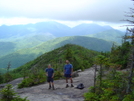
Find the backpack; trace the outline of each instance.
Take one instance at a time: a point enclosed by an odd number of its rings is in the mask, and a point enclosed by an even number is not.
[[[79,89],[84,89],[85,88],[83,83],[79,83],[81,84],[78,84],[76,88]]]

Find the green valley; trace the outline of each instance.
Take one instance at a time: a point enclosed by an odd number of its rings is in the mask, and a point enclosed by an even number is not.
[[[94,38],[82,36],[73,36],[71,37],[62,37],[51,40],[43,43],[37,46],[30,48],[23,49],[15,52],[11,54],[5,56],[1,58],[0,59],[0,68],[4,68],[7,67],[8,62],[11,62],[11,67],[14,68],[18,67],[25,64],[26,63],[34,59],[38,56],[42,55],[42,54],[55,49],[59,47],[64,46],[66,44],[74,44],[79,45],[92,50],[99,51],[109,51],[111,50],[112,42],[108,42],[101,39]]]
[[[11,37],[7,39],[0,39],[0,57],[4,56],[19,50],[27,48],[31,48],[36,46],[44,42],[55,38],[56,37],[48,33],[47,34],[41,33],[37,34],[31,34],[26,36],[18,37]]]

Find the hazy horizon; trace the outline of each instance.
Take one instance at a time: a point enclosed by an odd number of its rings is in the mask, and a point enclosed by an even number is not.
[[[120,27],[121,26],[125,24],[127,23],[125,22],[120,20],[127,19],[125,16],[127,14],[124,12],[129,12],[130,10],[129,8],[133,7],[133,2],[130,0],[124,0],[122,3],[122,0],[97,0],[48,0],[50,1],[42,0],[0,0],[0,26],[3,25],[12,25],[25,24],[42,22],[47,21],[56,21],[66,25],[70,27],[73,27],[79,24],[84,23],[96,23],[102,25],[109,25],[112,27],[116,29],[125,29]]]

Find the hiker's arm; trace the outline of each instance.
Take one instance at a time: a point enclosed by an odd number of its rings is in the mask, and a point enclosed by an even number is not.
[[[46,71],[46,76],[48,76],[48,73]]]
[[[48,73],[46,68],[45,73],[45,75],[48,76]]]
[[[73,73],[73,68],[71,68],[71,76]]]
[[[52,79],[54,76],[54,70],[53,68],[52,75]]]
[[[64,74],[66,70],[65,69],[65,65],[64,68],[63,72]]]
[[[54,77],[54,73],[53,72],[52,79]]]

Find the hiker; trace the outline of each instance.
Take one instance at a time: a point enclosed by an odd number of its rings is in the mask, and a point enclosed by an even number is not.
[[[52,86],[53,91],[55,89],[54,86],[53,77],[54,79],[54,70],[49,63],[48,68],[46,68],[46,71],[47,81],[49,84],[49,88],[47,89],[51,89]]]
[[[69,60],[66,60],[66,65],[64,67],[64,75],[66,78],[66,88],[70,87],[69,86],[68,83],[68,79],[70,79],[71,85],[71,87],[75,87],[73,85],[72,75],[73,71],[73,67],[72,64],[70,64]]]

